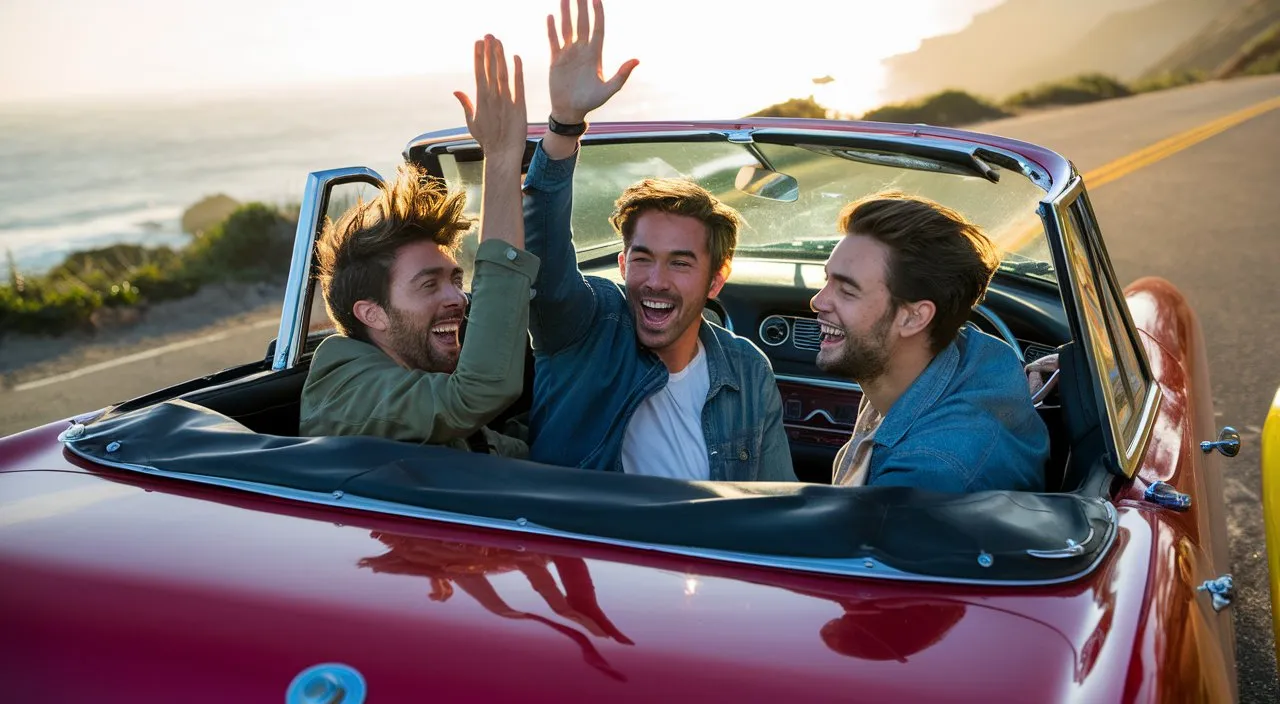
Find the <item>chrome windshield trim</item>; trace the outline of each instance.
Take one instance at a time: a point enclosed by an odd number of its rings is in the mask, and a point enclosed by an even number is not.
[[[1149,375],[1147,392],[1139,410],[1138,425],[1131,438],[1120,437],[1123,433],[1114,427],[1116,413],[1104,387],[1105,373],[1099,369],[1091,344],[1092,333],[1088,328],[1081,298],[1082,288],[1074,268],[1070,265],[1064,228],[1071,208],[1085,191],[1083,178],[1075,172],[1069,185],[1059,196],[1051,200],[1042,201],[1052,212],[1058,234],[1058,244],[1061,248],[1061,257],[1066,266],[1062,268],[1054,267],[1058,271],[1060,286],[1069,288],[1072,305],[1065,309],[1069,320],[1073,319],[1082,336],[1091,338],[1078,340],[1087,362],[1098,410],[1107,426],[1103,443],[1117,454],[1118,469],[1126,478],[1135,476],[1152,433],[1157,413],[1163,394],[1150,368],[1142,345],[1131,322],[1124,313],[1123,330],[1125,336],[1134,346],[1134,352]],[[1091,240],[1096,239],[1088,232],[1080,232],[1081,241],[1092,250]],[[1123,290],[1117,292],[1123,304]],[[1113,272],[1109,269],[1107,275],[1113,277]],[[1109,281],[1108,288],[1117,282]]]
[[[336,185],[361,182],[382,187],[383,179],[377,172],[365,167],[345,167],[308,173],[298,220],[286,289],[272,362],[272,369],[277,371],[293,367],[299,362],[306,344],[306,330],[314,291],[311,276],[315,245],[324,213],[327,208],[329,190]]]
[[[733,128],[723,126],[664,130],[609,132],[609,123],[602,123],[596,132],[589,131],[580,137],[583,143],[606,143],[649,140],[662,141],[676,141],[682,138],[722,136],[729,143],[748,144],[757,143],[759,137],[789,137],[854,140],[890,147],[925,146],[972,158],[979,150],[1002,156],[1016,163],[1021,174],[1047,194],[1053,191],[1053,181],[1048,169],[1031,161],[1014,151],[958,136],[941,137],[916,134],[903,135],[866,131],[859,129],[803,129],[766,126]],[[422,134],[411,140],[402,152],[406,159],[413,150],[425,147],[434,152],[450,152],[462,149],[478,149],[478,143],[462,128]],[[535,142],[540,140],[540,136],[529,136],[526,141]],[[972,133],[976,137],[983,133]]]
[[[775,374],[775,380],[780,381],[823,388],[854,391],[861,392],[862,390],[859,384],[855,382],[850,382],[783,374]]]
[[[257,482],[213,478],[201,475],[165,471],[151,466],[107,461],[80,451],[72,441],[64,445],[74,454],[97,465],[155,476],[239,490],[297,502],[372,513],[430,520],[458,525],[579,541],[749,566],[799,571],[807,573],[926,583],[997,586],[1033,587],[1074,582],[1092,573],[1109,553],[1118,532],[1117,513],[1109,502],[1099,498],[1107,507],[1111,538],[1092,562],[1075,574],[1053,580],[977,580],[916,575],[892,568],[871,557],[833,559],[788,557],[620,540],[548,528],[519,519],[513,520],[495,519],[415,507],[357,496],[339,491],[324,493],[290,489]]]

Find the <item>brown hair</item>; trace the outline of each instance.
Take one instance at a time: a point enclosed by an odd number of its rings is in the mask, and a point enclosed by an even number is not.
[[[327,220],[317,246],[318,277],[330,319],[342,334],[367,341],[367,332],[353,312],[354,303],[361,300],[373,300],[385,308],[389,306],[390,270],[398,250],[403,246],[423,241],[432,241],[452,252],[457,249],[462,236],[472,225],[464,215],[465,193],[448,193],[445,183],[413,165],[402,165],[394,182],[369,202],[359,201],[342,215],[336,223]]]
[[[710,273],[713,278],[733,256],[737,243],[738,231],[744,221],[739,213],[713,196],[709,191],[690,180],[669,178],[665,179],[645,179],[627,188],[617,200],[610,222],[623,239],[625,247],[630,248],[636,222],[644,212],[657,211],[696,218],[706,226],[711,267]]]
[[[935,354],[952,341],[976,304],[982,300],[999,261],[995,246],[976,224],[971,223],[956,211],[929,200],[896,192],[878,193],[848,205],[840,213],[838,227],[842,233],[870,236],[890,249],[886,282],[895,303],[931,300],[937,308],[929,330],[930,346]]]

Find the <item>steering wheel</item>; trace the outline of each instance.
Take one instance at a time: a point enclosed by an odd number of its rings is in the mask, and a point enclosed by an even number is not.
[[[973,311],[982,317],[998,332],[1000,336],[1015,352],[1020,362],[1024,361],[1024,353],[1017,340],[1010,329],[996,313],[986,306],[979,304],[974,307]]]

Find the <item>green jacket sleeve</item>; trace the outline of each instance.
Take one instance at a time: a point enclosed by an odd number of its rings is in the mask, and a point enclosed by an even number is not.
[[[444,443],[470,435],[519,398],[523,390],[531,288],[540,263],[537,257],[499,240],[485,240],[477,250],[472,299],[465,339],[456,369],[452,374],[403,368],[375,346],[349,338],[335,336],[324,341],[316,351],[302,395],[300,431],[303,435],[375,435],[393,439]]]

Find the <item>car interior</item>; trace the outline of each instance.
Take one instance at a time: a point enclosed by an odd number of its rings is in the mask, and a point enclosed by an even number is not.
[[[829,484],[835,453],[849,439],[861,394],[855,383],[823,374],[814,364],[817,344],[816,323],[808,301],[818,290],[802,286],[784,287],[731,279],[717,299],[709,301],[704,317],[750,339],[768,356],[777,376],[795,471],[800,481]],[[1093,462],[1072,457],[1071,449],[1093,436],[1094,453],[1076,453],[1083,457],[1102,454],[1096,413],[1069,420],[1067,406],[1082,392],[1071,383],[1083,361],[1076,358],[1056,290],[1050,285],[997,275],[982,307],[985,314],[974,314],[970,326],[1003,339],[999,327],[1008,327],[1019,347],[1024,364],[1059,351],[1062,380],[1037,408],[1050,432],[1051,456],[1045,468],[1048,491],[1071,491],[1080,485]],[[308,336],[308,353],[299,365],[286,370],[265,371],[263,362],[230,369],[121,404],[113,413],[139,408],[165,398],[180,397],[231,418],[257,433],[291,436],[298,434],[300,398],[309,363],[309,354],[332,329],[320,329]],[[498,431],[530,409],[534,370],[532,350],[527,348],[525,394],[489,425]],[[274,340],[267,350],[267,360],[272,356]]]
[[[819,329],[808,302],[823,285],[822,259],[758,251],[740,245],[731,276],[716,300],[709,301],[703,316],[750,340],[768,356],[777,378],[795,471],[801,482],[830,484],[834,456],[851,434],[861,394],[856,384],[824,374],[813,364],[819,344]],[[1051,435],[1051,455],[1045,469],[1047,491],[1076,491],[1101,468],[1104,443],[1083,349],[1072,342],[1062,296],[1053,279],[1020,275],[1001,268],[969,324],[1010,344],[1024,364],[1058,352],[1061,382],[1036,406]],[[305,351],[296,367],[270,372],[275,342],[268,347],[266,361],[227,370],[122,404],[114,413],[178,396],[227,416],[260,434],[297,435],[300,398],[310,353],[332,330],[314,292]],[[794,200],[799,186],[794,178],[752,164],[739,169],[730,159],[739,191],[767,202]],[[413,157],[452,181],[466,183],[478,173],[480,155],[473,149],[440,154],[418,153]],[[606,240],[579,242],[579,267],[583,272],[618,280],[616,235]],[[797,173],[814,173],[814,154],[821,154],[820,166],[830,167],[830,148],[803,150],[777,145],[762,145],[770,154],[755,152],[761,161],[790,162]],[[500,431],[530,409],[534,371],[532,351],[527,349],[525,395],[489,425]],[[831,201],[848,202],[843,193],[824,192],[835,189],[828,174],[821,183],[798,182],[823,201],[808,208],[828,220]],[[884,165],[884,156],[860,152],[855,158],[841,152],[838,167],[847,169],[848,160],[875,164],[857,168],[903,170],[898,164]],[[1010,188],[1034,188],[1025,184],[1005,188],[1006,210],[1024,217],[1027,197],[1039,198],[1029,191],[1006,195]],[[931,174],[919,177],[927,187],[955,188],[956,176]],[[607,148],[597,153],[610,155],[599,174],[612,174],[628,153]],[[983,198],[992,186],[983,179],[971,178],[964,182]],[[693,158],[670,145],[660,145],[668,161]],[[753,215],[760,225],[785,226],[765,210]],[[585,209],[595,222],[604,222],[598,198]],[[575,194],[575,241],[579,240],[579,200]],[[591,184],[616,195],[616,183]],[[712,148],[705,145],[678,145],[693,152]],[[1012,223],[1026,229],[1025,219]]]

